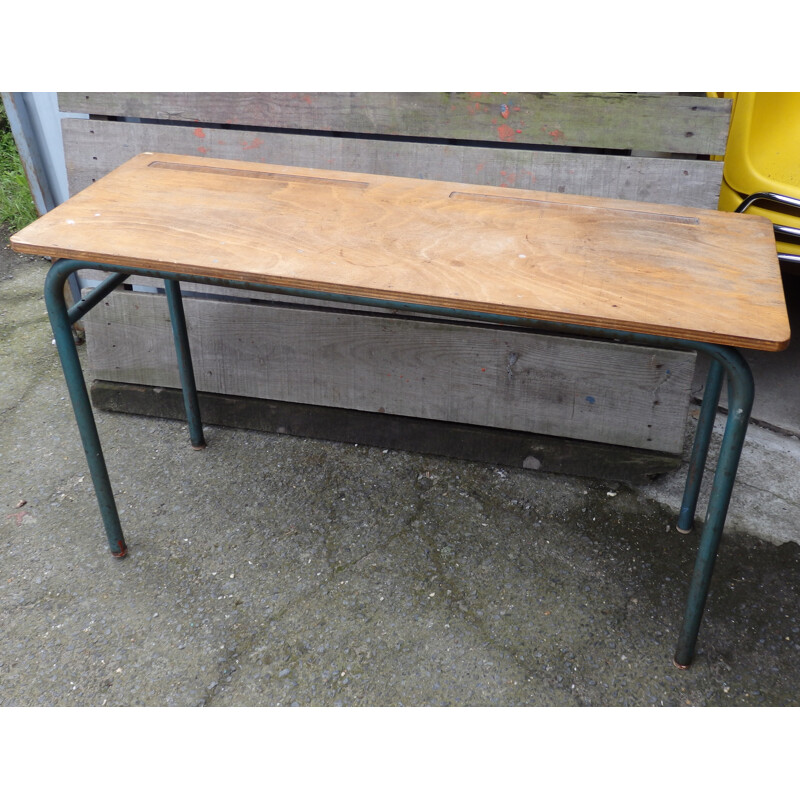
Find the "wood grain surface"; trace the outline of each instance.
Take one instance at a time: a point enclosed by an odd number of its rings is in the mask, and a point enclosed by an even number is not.
[[[788,344],[789,328],[771,224],[765,218],[689,208],[461,184],[146,153],[135,157],[12,237],[12,247],[19,252],[165,270],[196,276],[213,277],[528,318],[566,322],[768,350],[780,350]]]

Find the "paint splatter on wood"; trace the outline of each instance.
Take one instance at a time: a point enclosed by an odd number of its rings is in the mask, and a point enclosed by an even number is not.
[[[541,130],[546,133],[556,142],[560,142],[564,140],[565,134],[561,130],[556,128],[551,130],[548,126],[542,126]]]
[[[502,124],[497,127],[498,136],[501,141],[508,142],[514,142],[517,134],[517,131],[506,124]]]

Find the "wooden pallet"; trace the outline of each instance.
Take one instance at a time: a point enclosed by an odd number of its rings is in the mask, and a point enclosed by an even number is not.
[[[60,95],[61,110],[91,114],[90,119],[64,119],[63,128],[71,192],[77,192],[140,151],[150,150],[281,164],[462,182],[474,185],[540,190],[714,208],[721,178],[721,163],[707,158],[724,152],[729,102],[677,95],[504,93],[297,94],[69,93]],[[345,305],[287,302],[280,298],[190,286],[189,319],[208,319],[193,350],[201,362],[227,366],[198,377],[201,391],[322,408],[345,414],[370,412],[369,439],[375,443],[389,413],[442,425],[439,450],[446,453],[447,427],[468,424],[522,436],[540,434],[641,449],[663,463],[665,453],[677,458],[682,450],[694,355],[678,351],[642,350],[608,343],[564,338],[543,362],[542,353],[556,345],[507,329],[502,337],[490,326],[467,326],[377,312],[353,314]],[[119,291],[86,320],[90,368],[97,379],[151,388],[177,385],[160,358],[164,337],[170,336],[161,295],[144,294],[153,288],[147,279],[135,279],[137,291]],[[293,354],[276,372],[266,371],[257,354],[269,351]],[[148,304],[151,324],[133,331],[134,305]],[[435,379],[445,370],[465,390],[447,395]],[[382,342],[367,360],[352,342]],[[514,374],[519,395],[509,397],[502,381]],[[523,399],[523,383],[537,388],[534,405]],[[665,386],[663,365],[669,363],[671,379]],[[460,434],[452,427],[453,453]],[[210,304],[195,315],[192,304]],[[324,359],[320,357],[320,341],[327,342]]]

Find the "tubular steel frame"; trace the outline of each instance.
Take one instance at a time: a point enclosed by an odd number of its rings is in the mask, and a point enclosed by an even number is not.
[[[753,402],[754,383],[748,364],[734,347],[654,335],[361,297],[182,274],[161,270],[64,259],[54,262],[45,280],[45,301],[69,393],[94,486],[111,553],[119,559],[128,554],[71,326],[132,274],[163,279],[168,302],[191,443],[197,449],[205,446],[179,281],[185,281],[333,301],[475,321],[512,325],[534,330],[610,339],[635,344],[675,347],[707,353],[712,358],[677,526],[684,533],[692,528],[723,380],[728,379],[728,415],[690,585],[683,623],[674,658],[675,666],[686,669],[691,663]],[[70,309],[66,304],[64,286],[75,271],[89,268],[112,273]]]
[[[746,197],[735,210],[735,213],[744,213],[751,205],[765,202],[800,210],[800,199],[791,196],[770,192],[756,192]],[[780,251],[781,240],[777,240],[778,256],[779,263],[783,267],[800,267],[800,255]],[[793,240],[800,244],[800,228],[773,223],[774,234],[780,234]]]

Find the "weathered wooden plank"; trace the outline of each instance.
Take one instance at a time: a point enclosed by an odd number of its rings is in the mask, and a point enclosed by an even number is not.
[[[731,100],[652,93],[443,92],[411,93],[103,93],[60,93],[59,104],[63,111],[136,118],[263,127],[468,140],[564,147],[630,149],[690,154],[724,155]]]
[[[367,173],[576,194],[716,209],[722,173],[722,162],[676,159],[646,158],[373,140],[117,122],[65,118],[62,123],[70,191],[73,195],[135,155],[147,151],[193,155]]]
[[[187,298],[185,307],[198,387],[201,391],[482,425],[674,453],[682,450],[694,354],[527,333],[507,328],[476,328],[466,325],[232,303]],[[94,378],[153,386],[179,387],[166,301],[162,296],[117,290],[85,318],[90,368]]]
[[[236,397],[200,392],[199,403],[204,424],[240,428],[442,456],[514,468],[519,468],[642,484],[680,467],[681,455],[486,427],[335,408],[311,406],[253,398]],[[90,396],[95,407],[105,411],[186,420],[181,390],[95,380],[90,386]]]

